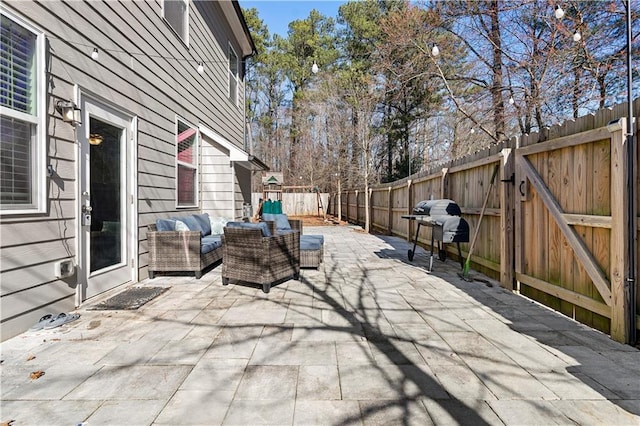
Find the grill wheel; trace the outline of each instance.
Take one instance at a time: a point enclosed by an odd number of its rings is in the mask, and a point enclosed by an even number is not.
[[[447,253],[445,249],[443,248],[438,250],[438,256],[439,260],[444,262],[445,261],[447,257]]]

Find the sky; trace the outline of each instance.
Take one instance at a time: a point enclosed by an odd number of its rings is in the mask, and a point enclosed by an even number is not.
[[[256,8],[259,16],[268,27],[270,34],[278,34],[286,37],[288,29],[288,24],[294,20],[303,19],[309,16],[309,12],[313,9],[317,10],[322,14],[329,17],[337,18],[339,6],[346,1],[322,0],[309,1],[291,0],[286,1],[256,0],[251,1],[245,0],[239,0],[240,6],[247,9]]]

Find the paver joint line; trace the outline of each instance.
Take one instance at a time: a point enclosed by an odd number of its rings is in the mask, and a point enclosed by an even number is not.
[[[219,267],[208,271],[200,280],[168,275],[135,285],[167,287],[167,291],[135,311],[96,311],[80,308],[81,319],[55,329],[30,331],[1,343],[0,421],[15,419],[16,423],[68,424],[71,418],[89,424],[294,424],[407,423],[520,424],[525,423],[640,424],[640,352],[504,289],[465,282],[456,275],[460,267],[456,261],[436,262],[432,273],[427,273],[427,254],[419,247],[411,264],[406,258],[408,242],[395,237],[368,235],[346,226],[305,228],[306,232],[325,236],[325,258],[319,269],[301,270],[301,278],[274,285],[268,295],[255,286],[222,286]],[[28,378],[33,370],[47,373],[34,382]]]

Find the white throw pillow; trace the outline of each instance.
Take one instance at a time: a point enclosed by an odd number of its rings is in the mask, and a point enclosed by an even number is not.
[[[219,235],[223,234],[223,229],[226,225],[231,219],[223,217],[214,217],[210,216],[211,234],[214,235]]]
[[[175,230],[178,231],[189,231],[189,229],[185,223],[179,220],[176,220],[175,223]]]

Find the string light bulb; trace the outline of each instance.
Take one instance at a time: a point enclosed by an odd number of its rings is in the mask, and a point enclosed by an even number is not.
[[[197,69],[197,71],[201,76],[204,72],[204,66],[203,62],[199,62]]]
[[[574,42],[578,42],[580,41],[582,37],[580,33],[580,32],[576,31],[573,35],[573,38]]]
[[[438,46],[435,44],[434,44],[431,51],[432,56],[435,57],[439,56],[440,52]]]
[[[510,105],[514,105],[515,101],[513,97],[511,96],[508,101]]]
[[[475,133],[475,129],[473,127],[470,129],[470,133],[473,134]]]
[[[556,5],[554,14],[557,20],[558,19],[562,19],[565,15],[565,13],[563,9],[558,5]]]
[[[317,74],[319,70],[319,68],[317,64],[314,59],[314,62],[312,66],[311,70],[313,74]]]
[[[97,48],[94,48],[91,54],[91,58],[95,61],[97,61],[99,58],[99,53]]]

